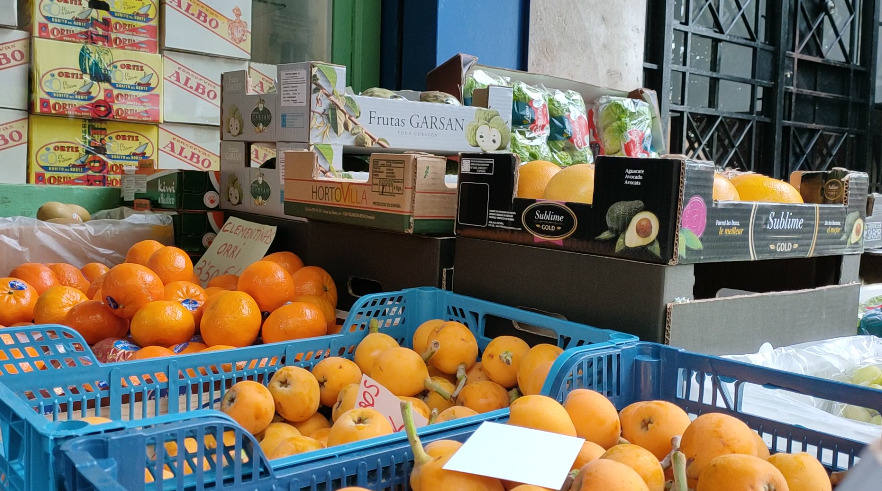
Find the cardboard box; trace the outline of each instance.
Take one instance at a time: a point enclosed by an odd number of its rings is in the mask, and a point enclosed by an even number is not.
[[[39,185],[23,184],[6,184],[0,183],[0,217],[22,216],[29,217],[36,217],[37,210],[47,201],[56,201],[81,205],[91,213],[102,210],[116,208],[120,203],[120,188],[106,188],[75,186],[51,187]]]
[[[149,204],[149,208],[155,208],[179,210],[210,210],[219,208],[220,202],[219,189],[220,173],[191,170],[158,170],[149,166],[126,172],[122,177],[122,198],[124,202],[133,202],[137,200],[146,200]],[[145,163],[150,161],[141,161]]]
[[[367,181],[329,177],[319,164],[315,152],[290,151],[286,153],[284,197],[286,215],[366,226],[409,233],[452,233],[456,209],[456,190],[445,183],[446,158],[427,154],[397,154],[375,153],[371,155]]]
[[[89,0],[22,0],[26,20],[22,26],[35,37],[39,38],[80,43],[90,43],[107,47],[150,53],[158,53],[158,0],[105,0],[107,11],[92,7]]]
[[[94,121],[43,116],[30,116],[29,126],[28,182],[34,184],[62,184],[75,185],[120,186],[120,178],[126,167],[135,167],[142,159],[155,159],[158,137],[157,126],[109,121]]]
[[[218,127],[167,123],[158,126],[158,138],[159,152],[157,164],[157,169],[194,169],[204,171],[220,171],[220,145]]]
[[[251,52],[252,0],[164,0],[162,5],[163,17],[163,48],[249,60]]]
[[[657,159],[647,159],[600,156],[595,165],[593,204],[516,198],[519,161],[511,154],[462,154],[458,185],[459,197],[457,235],[520,243],[665,264],[767,259],[860,253],[863,221],[866,210],[867,174],[839,169],[823,175],[813,173],[801,176],[807,181],[823,180],[839,187],[841,204],[806,203],[794,204],[718,201],[712,199],[714,165],[710,163],[673,156]],[[648,227],[645,234],[638,233],[637,224]]]
[[[643,340],[664,343],[708,354],[755,353],[764,341],[779,346],[854,334],[859,287],[857,255],[696,264],[661,265],[554,249],[471,238],[456,237],[454,292],[560,317],[597,327],[639,335]],[[493,332],[495,337],[513,332]]]
[[[114,49],[97,46],[62,42],[43,39],[33,39],[31,113],[85,118],[110,119],[122,121],[162,122],[162,64],[160,55]],[[81,72],[82,62],[89,64],[88,73]]]
[[[865,221],[864,240],[864,247],[865,251],[870,250],[877,250],[882,249],[882,194],[877,193],[873,193],[868,196],[867,216]]]
[[[429,286],[448,289],[452,281],[454,238],[407,234],[334,223],[327,223],[308,220],[308,250],[304,260],[307,264],[319,266],[327,270],[334,280],[338,291],[338,309],[348,310],[358,298],[367,294],[392,291],[410,287]]]
[[[283,172],[279,167],[277,145],[284,150],[294,149],[298,144],[282,143],[277,144],[261,143],[250,144],[243,142],[221,141],[221,207],[228,210],[233,210],[268,216],[285,217],[283,206]],[[277,163],[269,168],[258,168],[274,158]],[[298,146],[303,149],[303,145]]]
[[[277,65],[252,62],[248,62],[248,91],[252,94],[261,94],[276,92],[277,69]]]
[[[302,62],[278,66],[278,87],[276,93],[249,94],[247,74],[243,71],[224,74],[222,85],[222,139],[254,142],[269,141],[286,141],[314,144],[340,144],[349,152],[367,153],[373,151],[407,151],[414,150],[447,154],[465,151],[497,151],[507,149],[509,143],[512,97],[511,88],[492,87],[487,90],[487,107],[462,106],[403,100],[394,100],[345,94],[346,69],[342,66],[316,62]],[[485,126],[491,136],[478,142],[473,133]],[[499,128],[490,128],[490,122],[494,116],[500,117],[493,123]],[[407,97],[415,97],[415,92],[404,92]]]
[[[18,6],[19,0],[0,0],[0,26],[4,26],[12,28],[17,28],[19,25],[19,19]]]
[[[19,184],[27,183],[28,139],[28,114],[24,111],[5,109],[0,109],[0,183]]]
[[[163,80],[164,122],[213,125],[217,127],[220,123],[221,74],[228,71],[243,70],[247,62],[222,58],[167,51],[163,55]]]
[[[24,31],[0,29],[0,87],[4,87],[0,94],[0,108],[23,110],[28,110],[28,71],[30,55],[28,33]]]
[[[175,246],[183,250],[192,256],[200,256],[205,252],[220,230],[223,225],[225,218],[224,212],[216,209],[211,211],[177,211],[169,212],[173,220]],[[161,212],[163,210],[153,210]]]

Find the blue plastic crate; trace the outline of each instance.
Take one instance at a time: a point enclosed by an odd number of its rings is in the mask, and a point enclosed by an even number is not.
[[[176,356],[172,358],[140,360],[107,365],[98,363],[86,344],[77,333],[63,326],[30,326],[4,330],[10,345],[0,345],[0,368],[6,355],[11,366],[0,374],[0,487],[14,490],[55,488],[67,471],[54,472],[57,449],[64,441],[75,437],[176,422],[222,413],[212,410],[233,383],[246,379],[266,382],[280,366],[297,365],[309,368],[327,356],[351,357],[355,347],[365,335],[372,319],[378,320],[381,329],[407,347],[418,324],[435,317],[457,320],[472,328],[482,348],[491,340],[484,333],[489,320],[498,318],[516,322],[523,328],[548,334],[564,349],[588,344],[633,342],[634,336],[595,328],[464,296],[433,288],[417,288],[362,297],[350,311],[341,334],[223,351]],[[259,470],[236,471],[234,479],[260,479],[268,469],[279,466],[275,460],[270,466],[258,451],[250,460],[262,466]],[[327,455],[361,451],[378,443],[368,441],[329,449]],[[74,419],[96,415],[110,417],[114,422],[95,427]],[[197,470],[190,478],[203,479],[203,473]]]
[[[729,413],[741,419],[762,434],[772,450],[791,452],[807,451],[819,456],[829,469],[842,470],[849,468],[864,445],[832,434],[809,430],[796,424],[788,424],[747,414],[741,410],[744,389],[750,384],[773,390],[787,390],[822,398],[870,407],[882,407],[882,391],[755,366],[652,343],[631,343],[624,345],[597,345],[567,350],[552,367],[543,391],[561,401],[575,388],[589,388],[605,394],[619,409],[638,400],[662,399],[675,403],[693,415],[712,411]],[[171,489],[200,488],[222,482],[231,488],[302,491],[331,491],[346,486],[362,486],[374,490],[406,489],[413,458],[405,437],[401,434],[382,437],[382,443],[359,451],[323,451],[279,460],[263,474],[220,473],[196,478],[184,476],[165,482]],[[78,438],[62,445],[59,471],[68,476],[66,489],[140,489],[142,482],[134,477],[144,472],[142,467],[118,456],[141,452],[145,446],[172,441],[180,445],[186,437],[199,438],[207,431],[215,435],[231,427],[230,423],[213,419],[210,424],[191,421],[153,427],[142,434],[134,430]],[[508,417],[508,409],[489,413],[481,420],[461,420],[425,428],[419,432],[424,443],[440,439],[465,440],[485,420],[504,422]],[[223,453],[209,455],[213,463],[220,462],[236,448],[245,448],[249,455],[256,443],[245,433]],[[158,472],[161,463],[178,470],[184,461],[195,467],[199,456],[191,452],[179,460],[168,458],[155,462],[152,472]]]

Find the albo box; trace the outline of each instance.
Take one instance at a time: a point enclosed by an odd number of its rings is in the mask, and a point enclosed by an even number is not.
[[[120,186],[120,178],[126,167],[135,167],[142,159],[155,159],[158,135],[156,126],[108,121],[95,121],[39,116],[31,116],[29,124],[28,180],[34,184],[55,184]]]
[[[151,208],[159,208],[179,210],[207,210],[216,209],[220,206],[219,191],[220,172],[207,172],[191,170],[160,170],[144,167],[125,173],[122,178],[122,199],[127,202],[138,200],[145,200],[149,202]]]
[[[249,60],[251,52],[251,15],[252,11],[251,0],[164,0],[162,5],[163,15],[163,25],[162,36],[164,48]]]
[[[221,75],[225,72],[243,69],[246,65],[245,61],[168,51],[163,54],[163,83],[164,121],[169,122],[212,125],[216,126],[220,124]]]
[[[144,122],[162,122],[162,64],[160,55],[113,49],[94,45],[69,43],[42,39],[34,39],[31,73],[32,83],[31,113],[68,116],[72,117]]]
[[[2,0],[0,3],[0,25],[12,28],[17,28],[19,25],[18,5],[18,0]]]
[[[286,157],[284,197],[285,214],[293,216],[366,226],[409,233],[425,233],[440,234],[452,232],[456,210],[456,190],[445,183],[446,158],[427,154],[396,154],[374,153],[370,157],[369,175],[366,181],[325,177],[326,173],[321,167],[314,152],[288,151]]]
[[[0,108],[28,110],[28,70],[30,55],[28,33],[24,31],[0,29],[0,87],[4,87],[0,94]]]
[[[24,111],[5,109],[0,109],[0,183],[21,184],[25,183],[27,178],[28,122],[28,114]]]
[[[254,142],[269,141],[287,141],[303,143],[343,145],[348,152],[393,151],[415,150],[447,154],[468,151],[501,151],[509,148],[512,99],[511,88],[493,86],[486,89],[486,107],[465,106],[425,102],[403,99],[396,100],[345,94],[346,70],[344,66],[315,62],[278,65],[277,89],[275,93],[248,94],[247,74],[243,71],[224,74],[222,84],[222,139]],[[402,97],[415,97],[415,92],[401,92]]]
[[[159,150],[157,164],[157,169],[183,169],[207,171],[220,171],[220,144],[218,127],[168,123],[159,125],[158,132],[158,140]]]
[[[516,198],[519,161],[512,154],[462,154],[458,184],[459,196],[457,235],[531,245],[665,264],[771,259],[861,253],[868,179],[865,173],[837,169],[824,173],[808,173],[801,176],[804,204],[727,201],[713,201],[712,196],[714,168],[712,163],[672,156],[654,159],[599,156],[595,168],[593,204]],[[831,193],[825,203],[819,194],[808,192],[816,181]]]
[[[249,93],[258,94],[270,93],[275,92],[276,88],[277,70],[277,66],[272,64],[248,62],[248,89]]]

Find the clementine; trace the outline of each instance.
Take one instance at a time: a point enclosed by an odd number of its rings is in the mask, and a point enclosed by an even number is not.
[[[206,288],[217,287],[227,290],[236,290],[238,283],[238,276],[230,274],[216,276],[207,282]]]
[[[134,341],[141,346],[154,345],[167,346],[187,342],[195,332],[195,326],[192,313],[180,303],[168,300],[157,300],[144,305],[134,316],[131,321],[131,335]]]
[[[327,327],[329,334],[336,326],[336,309],[325,297],[314,295],[302,295],[294,298],[294,302],[304,302],[313,304],[321,310],[327,322],[328,327]]]
[[[87,297],[94,300],[101,300],[101,288],[103,284],[104,278],[106,277],[106,273],[99,276],[93,280],[90,284],[89,288],[86,293]]]
[[[110,269],[104,277],[101,292],[103,301],[114,310],[115,315],[124,318],[131,319],[140,308],[150,302],[161,299],[164,294],[163,284],[159,277],[151,270],[145,266],[129,263],[123,263]]]
[[[204,289],[205,295],[207,300],[212,297],[221,292],[228,291],[235,291],[235,287],[232,290],[220,287],[213,286],[209,286]]]
[[[122,338],[128,333],[128,322],[124,319],[117,317],[108,306],[99,301],[93,300],[88,300],[74,306],[67,312],[64,324],[72,328],[82,335],[86,343],[91,345],[107,338]]]
[[[275,262],[281,265],[292,275],[305,265],[298,255],[288,251],[280,251],[268,255],[263,258],[263,260]]]
[[[295,272],[292,276],[294,283],[295,296],[306,295],[324,296],[335,309],[338,301],[336,286],[331,276],[322,268],[315,266],[305,266]]]
[[[174,356],[174,352],[162,346],[145,346],[134,353],[131,360],[135,360],[153,358],[165,357],[170,356]]]
[[[0,325],[9,325],[21,322],[27,322],[32,320],[34,316],[34,308],[38,298],[38,293],[33,287],[23,280],[8,277],[6,278],[0,278]]]
[[[198,327],[201,319],[203,306],[206,300],[205,292],[199,285],[186,281],[175,281],[165,285],[164,290],[164,300],[176,301],[185,307],[193,316],[195,325]]]
[[[208,348],[204,343],[193,341],[190,341],[182,343],[167,347],[178,355],[185,354],[198,353]]]
[[[204,305],[200,328],[203,340],[208,346],[223,344],[238,347],[243,347],[253,344],[257,337],[261,327],[261,317],[260,308],[253,298],[246,293],[237,291],[224,291],[208,299]]]
[[[273,311],[263,323],[262,336],[264,343],[270,343],[321,336],[327,334],[327,322],[321,310],[315,304],[303,302],[294,302],[282,306]]]
[[[250,295],[257,303],[263,312],[272,312],[294,298],[294,284],[291,276],[284,267],[277,263],[270,261],[261,260],[253,263],[244,269],[238,279],[237,289]]]
[[[109,267],[101,263],[96,262],[92,262],[85,265],[81,268],[81,271],[84,276],[89,282],[93,282],[99,277],[109,271]]]
[[[125,262],[130,263],[134,263],[146,266],[148,261],[153,253],[165,246],[163,244],[155,240],[143,240],[132,245],[127,252]]]
[[[34,321],[38,324],[58,324],[63,323],[69,310],[74,306],[88,300],[84,293],[75,288],[67,286],[58,285],[50,288],[40,295],[34,306]]]
[[[45,265],[37,263],[23,263],[12,270],[8,276],[20,279],[32,286],[36,290],[38,295],[40,295],[50,288],[59,284],[58,279],[54,272]]]
[[[55,274],[58,280],[59,284],[76,288],[85,293],[89,290],[90,283],[79,269],[67,263],[51,263],[47,265]]]
[[[168,283],[174,281],[192,281],[194,273],[192,261],[187,253],[179,248],[171,246],[165,246],[153,253],[150,257],[146,265],[149,268],[154,271],[163,283]]]

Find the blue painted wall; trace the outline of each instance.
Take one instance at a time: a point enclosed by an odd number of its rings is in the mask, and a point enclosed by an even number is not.
[[[458,52],[476,55],[482,64],[517,69],[526,69],[529,19],[529,0],[384,0],[382,22],[382,69],[381,80],[383,87],[420,90],[425,89],[425,73]]]

